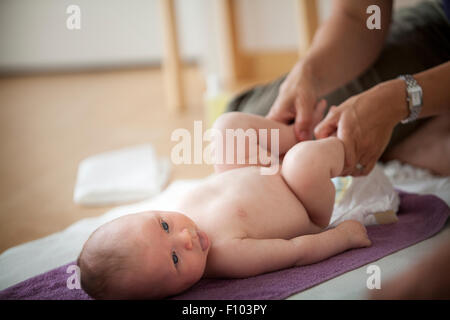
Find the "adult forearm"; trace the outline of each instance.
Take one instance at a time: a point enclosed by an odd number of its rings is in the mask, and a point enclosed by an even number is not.
[[[450,111],[450,92],[449,88],[450,78],[450,61],[414,75],[414,77],[422,88],[423,92],[423,105],[422,110],[419,116],[424,117],[446,113]]]
[[[382,6],[381,14],[382,28],[370,30],[366,27],[366,17],[369,17],[365,13],[366,5],[361,3],[360,7],[355,9],[359,16],[351,15],[343,8],[334,8],[331,16],[319,29],[316,33],[312,46],[303,60],[301,60],[302,71],[314,84],[317,96],[322,96],[328,93],[358,76],[372,64],[378,56],[383,46],[389,28],[391,9],[388,3]]]
[[[450,92],[448,85],[450,78],[450,61],[419,73],[412,75],[423,89],[423,100],[422,109],[419,115],[420,118],[442,114],[450,112]],[[391,118],[395,124],[408,117],[409,113],[409,109],[407,100],[406,85],[404,80],[398,78],[381,83],[369,91],[374,93],[374,97],[379,97],[385,101],[384,105],[385,107],[384,112],[386,117]]]

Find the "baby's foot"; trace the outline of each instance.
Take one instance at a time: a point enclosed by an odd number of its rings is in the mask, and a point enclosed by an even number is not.
[[[371,245],[371,241],[368,237],[366,229],[364,225],[359,222],[355,220],[347,220],[338,225],[337,229],[338,228],[344,232],[348,238],[349,242],[351,248],[367,247]]]

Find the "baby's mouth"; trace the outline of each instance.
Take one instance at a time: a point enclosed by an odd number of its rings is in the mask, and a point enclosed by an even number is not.
[[[210,244],[209,239],[206,233],[202,231],[198,230],[197,229],[197,233],[202,250],[205,251],[209,248]]]
[[[203,251],[205,251],[209,248],[210,244],[209,239],[206,233],[197,229],[188,229],[191,236],[194,239],[198,238],[199,240],[200,245]]]

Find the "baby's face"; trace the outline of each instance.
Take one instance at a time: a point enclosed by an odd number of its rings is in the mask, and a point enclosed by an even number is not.
[[[194,222],[188,217],[180,213],[152,211],[131,215],[122,221],[120,228],[134,233],[135,240],[140,243],[138,252],[130,252],[134,265],[138,267],[137,278],[136,274],[128,280],[127,286],[134,286],[142,292],[151,292],[151,296],[161,297],[178,293],[188,288],[200,279],[203,275],[210,246],[210,241],[206,233],[200,231]]]

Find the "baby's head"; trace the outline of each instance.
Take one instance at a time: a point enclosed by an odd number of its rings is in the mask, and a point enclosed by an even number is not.
[[[81,284],[84,290],[91,296],[98,299],[157,299],[179,293],[191,286],[201,278],[204,273],[210,242],[206,234],[198,229],[195,223],[185,215],[174,212],[151,211],[123,216],[100,227],[87,240],[78,259],[81,276]]]

